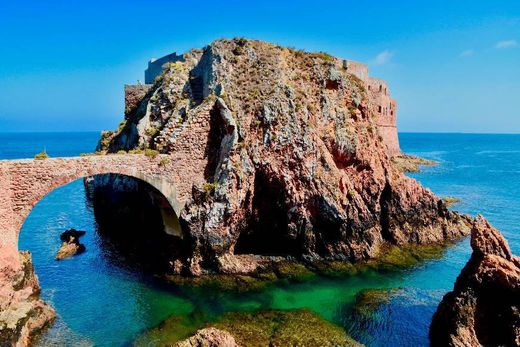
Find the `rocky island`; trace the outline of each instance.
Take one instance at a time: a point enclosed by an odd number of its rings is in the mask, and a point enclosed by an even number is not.
[[[147,264],[163,277],[196,278],[258,274],[270,270],[290,276],[293,269],[283,268],[288,261],[295,263],[300,275],[308,276],[308,267],[315,266],[325,270],[332,263],[357,264],[383,258],[396,250],[444,244],[473,232],[474,254],[453,290],[443,301],[432,326],[432,343],[444,343],[456,324],[446,325],[459,307],[449,303],[467,296],[475,303],[474,283],[465,274],[493,259],[497,275],[506,270],[515,273],[518,262],[500,242],[486,240],[478,231],[491,229],[485,222],[449,210],[445,201],[402,173],[409,167],[400,151],[396,127],[397,105],[384,81],[369,76],[367,65],[334,57],[322,52],[312,53],[254,40],[240,39],[220,39],[201,49],[193,49],[181,55],[172,54],[149,63],[145,83],[125,87],[125,118],[117,130],[103,132],[96,153],[104,158],[115,158],[119,155],[142,154],[138,162],[159,168],[173,184],[160,187],[175,194],[179,202],[174,208],[157,187],[129,175],[101,174],[85,181],[101,233],[108,229],[118,241],[110,244],[129,248],[134,255],[144,251]],[[22,261],[13,261],[18,254],[15,245],[0,253],[6,271],[0,272],[0,341],[27,343],[54,318],[54,311],[38,298],[38,284],[27,254],[21,253]],[[357,344],[336,327],[324,323],[308,312],[267,312],[252,318],[276,317],[279,327],[269,335],[259,334],[260,341],[294,341],[285,333],[309,319],[334,332],[333,340],[323,340],[320,331],[301,338]],[[237,323],[230,318],[201,331],[179,345],[198,345],[205,340],[242,344],[250,331],[233,331]],[[514,297],[508,285],[518,286],[508,274],[499,286]],[[502,341],[491,337],[483,339],[472,332],[461,336],[484,342]],[[125,157],[113,164],[128,170]],[[514,309],[506,319],[519,319]],[[77,239],[67,238],[77,248]],[[414,159],[416,165],[427,164]]]
[[[183,235],[173,242],[185,252],[169,254],[169,272],[194,275],[213,273],[252,273],[277,257],[289,257],[308,262],[325,259],[356,262],[378,256],[385,245],[431,244],[461,237],[469,233],[469,218],[448,210],[444,202],[414,180],[405,176],[392,164],[392,157],[400,154],[395,123],[397,108],[384,81],[370,77],[366,65],[333,57],[325,53],[310,53],[253,40],[240,39],[215,41],[203,49],[194,49],[182,55],[173,55],[159,61],[163,67],[150,84],[127,86],[125,119],[117,131],[104,133],[97,149],[103,154],[150,150],[169,155],[173,178],[184,195],[185,205],[179,217]],[[101,187],[112,190],[113,185],[105,180]]]

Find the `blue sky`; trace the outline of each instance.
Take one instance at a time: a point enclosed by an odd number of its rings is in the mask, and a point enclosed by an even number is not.
[[[354,1],[229,1],[156,1],[152,2],[140,1],[14,1],[0,0],[0,131],[89,131],[115,128],[123,116],[123,85],[142,79],[148,58],[161,56],[174,51],[183,52],[193,47],[201,47],[217,38],[245,37],[254,38],[313,51],[322,50],[341,57],[367,62],[372,75],[386,79],[399,105],[399,131],[466,132],[520,132],[520,1]]]

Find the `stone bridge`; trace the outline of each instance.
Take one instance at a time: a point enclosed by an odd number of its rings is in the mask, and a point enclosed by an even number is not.
[[[139,179],[147,183],[161,193],[170,206],[175,215],[173,220],[170,212],[170,233],[181,233],[177,218],[182,209],[183,205],[178,199],[175,182],[171,179],[172,163],[161,159],[168,156],[161,155],[154,157],[136,154],[124,154],[122,155],[107,155],[61,158],[9,160],[0,160],[0,267],[9,266],[8,263],[17,268],[18,256],[18,239],[20,230],[24,221],[35,204],[47,194],[56,188],[77,179],[102,174],[117,174],[124,175]]]

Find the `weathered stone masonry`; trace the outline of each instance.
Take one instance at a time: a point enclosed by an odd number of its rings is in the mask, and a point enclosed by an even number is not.
[[[14,255],[13,251],[17,250],[19,232],[23,222],[33,207],[41,198],[54,189],[79,178],[109,173],[126,175],[140,179],[150,184],[164,195],[178,216],[182,208],[182,204],[178,199],[175,183],[162,173],[169,169],[166,165],[159,165],[160,157],[152,158],[142,155],[111,155],[109,156],[92,156],[69,158],[59,158],[40,160],[27,159],[23,160],[8,160],[0,161],[0,260],[5,255]],[[2,262],[2,266],[10,263]],[[7,248],[10,251],[4,252]]]

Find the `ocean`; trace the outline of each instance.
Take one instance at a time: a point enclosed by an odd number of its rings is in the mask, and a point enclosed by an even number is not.
[[[241,311],[268,308],[282,309],[307,308],[319,314],[324,318],[345,328],[353,337],[369,346],[419,346],[428,345],[428,328],[432,315],[443,295],[452,288],[455,279],[471,254],[468,238],[446,249],[441,258],[423,262],[418,266],[404,271],[387,273],[367,272],[345,278],[317,278],[308,282],[279,284],[258,292],[243,294],[207,290],[187,292],[161,285],[117,260],[117,255],[106,249],[97,233],[93,212],[86,200],[82,180],[77,180],[52,191],[35,206],[23,225],[18,248],[31,250],[36,271],[41,283],[43,299],[51,303],[59,315],[57,321],[40,341],[40,345],[58,343],[68,345],[123,346],[132,343],[139,334],[170,316],[192,317],[196,313],[210,320],[228,311]],[[504,234],[514,252],[520,254],[520,135],[399,133],[402,151],[438,161],[438,165],[423,167],[421,173],[409,174],[440,196],[451,196],[463,200],[451,208],[471,215],[481,213]],[[30,158],[44,149],[52,156],[71,156],[94,151],[100,133],[0,133],[0,159]],[[83,254],[59,263],[53,259],[60,245],[59,234],[70,227],[88,231],[82,240],[88,250]],[[377,306],[371,316],[353,319],[351,314],[357,295],[367,289],[388,289],[388,300]]]

